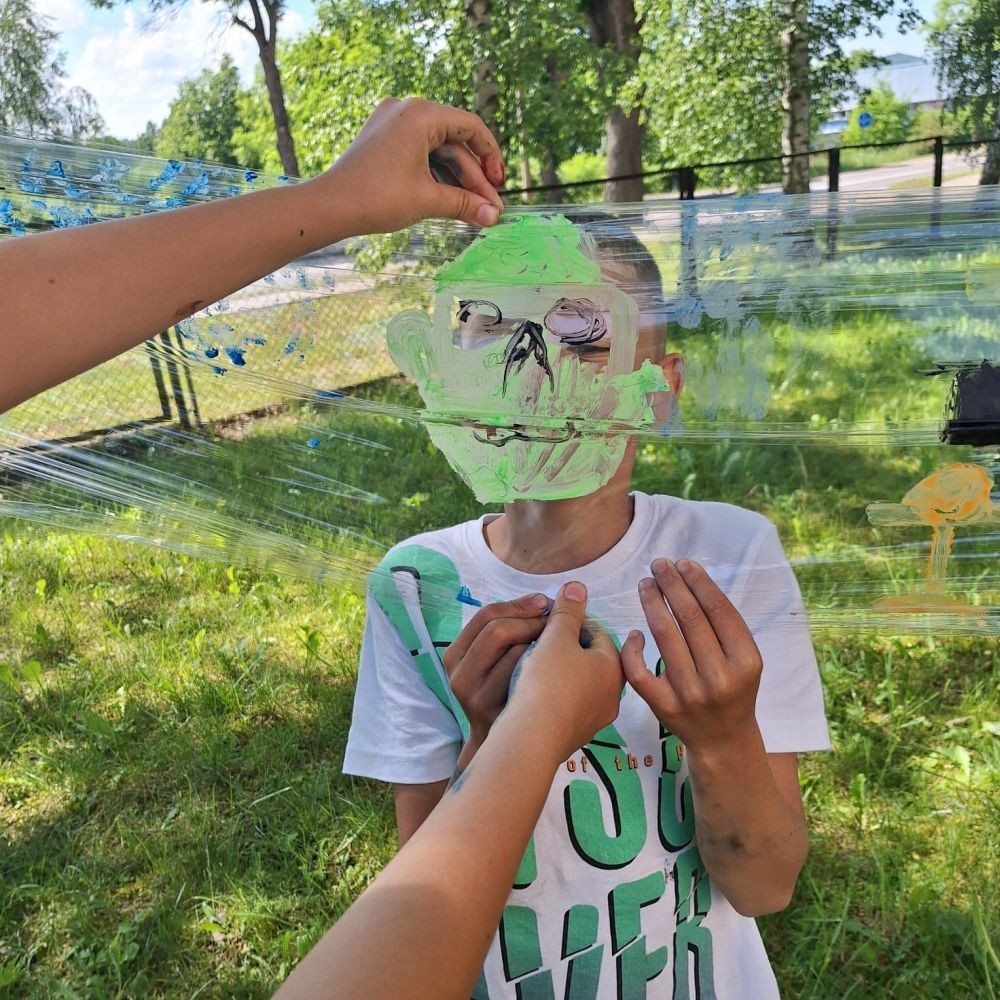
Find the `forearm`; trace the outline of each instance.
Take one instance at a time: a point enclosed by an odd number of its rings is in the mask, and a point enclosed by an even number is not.
[[[756,725],[752,732],[731,743],[688,752],[695,817],[697,847],[712,881],[740,913],[749,917],[782,910],[788,903],[808,849],[805,819],[781,794]]]
[[[504,713],[462,777],[448,792],[402,851],[297,969],[280,994],[285,997],[391,996],[395,998],[468,997],[500,919],[505,900],[561,758],[558,745],[546,736],[545,720],[511,710]],[[512,768],[511,764],[526,744],[532,747],[532,768]]]
[[[5,358],[0,379],[0,413],[32,395],[129,348],[295,258],[352,234],[357,224],[329,191],[312,181],[205,204],[128,219],[0,241],[0,284],[7,290],[0,323],[0,344]]]

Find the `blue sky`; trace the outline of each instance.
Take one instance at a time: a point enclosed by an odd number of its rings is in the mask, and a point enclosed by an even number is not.
[[[168,27],[151,20],[142,3],[129,4],[109,11],[95,10],[84,0],[34,0],[35,8],[49,16],[60,37],[59,47],[66,52],[67,84],[82,86],[93,94],[112,134],[128,138],[141,132],[147,120],[162,121],[180,82],[207,67],[216,67],[224,53],[231,54],[245,79],[249,79],[257,62],[256,46],[249,34],[228,24],[216,5],[192,0],[174,13]],[[864,46],[884,55],[895,51],[921,55],[925,45],[920,34],[898,35],[892,17],[883,23],[884,38],[869,36],[849,41],[848,47]],[[315,21],[313,0],[289,0],[281,32],[287,39],[309,28]],[[917,0],[916,6],[925,17],[932,15],[935,0]]]

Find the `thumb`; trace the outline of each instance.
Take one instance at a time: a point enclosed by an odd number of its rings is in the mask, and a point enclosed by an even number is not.
[[[430,211],[435,216],[456,219],[476,226],[487,227],[497,223],[500,214],[497,208],[486,199],[466,189],[442,184],[436,184],[436,203]]]
[[[587,593],[586,587],[581,582],[573,581],[563,586],[556,597],[549,614],[543,637],[551,635],[552,639],[571,640],[578,645],[586,611]]]

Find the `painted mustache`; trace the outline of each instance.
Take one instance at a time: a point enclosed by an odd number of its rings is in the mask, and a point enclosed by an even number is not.
[[[554,391],[554,376],[548,358],[542,325],[526,319],[516,327],[504,351],[504,371],[501,394],[506,395],[508,379],[511,372],[519,373],[529,359],[533,358],[546,374],[549,380],[550,388]]]

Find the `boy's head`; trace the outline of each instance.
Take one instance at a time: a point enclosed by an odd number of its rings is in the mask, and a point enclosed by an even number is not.
[[[680,370],[675,358],[665,358],[665,326],[658,269],[644,247],[629,233],[596,230],[594,236],[560,216],[522,215],[489,229],[438,274],[433,319],[415,310],[399,315],[389,324],[389,350],[397,364],[416,381],[431,417],[428,432],[481,502],[585,496],[607,483],[623,463],[628,437],[599,433],[603,427],[649,425],[665,415],[654,411],[649,399],[680,391]]]

